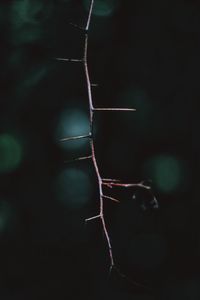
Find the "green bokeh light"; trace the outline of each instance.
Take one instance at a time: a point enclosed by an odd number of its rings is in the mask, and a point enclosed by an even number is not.
[[[118,0],[96,0],[94,4],[93,13],[94,15],[102,17],[107,17],[112,16],[116,9],[118,8],[119,2]],[[84,5],[87,9],[88,11],[89,6],[91,1],[89,0],[84,0]]]
[[[38,17],[43,9],[44,9],[44,3],[43,5],[42,1],[34,0],[35,1],[29,0],[16,0],[18,1],[14,1],[12,7],[12,13],[13,20],[16,26],[19,27],[23,26],[25,24],[34,24],[38,23]]]
[[[145,166],[145,173],[147,173],[154,182],[159,190],[165,193],[170,193],[176,190],[180,187],[183,182],[184,176],[185,175],[183,163],[181,161],[174,157],[169,155],[159,155],[149,160]]]
[[[145,134],[149,134],[150,131],[151,133],[151,137],[154,132],[153,131],[153,126],[155,122],[154,120],[155,118],[155,107],[153,107],[153,104],[151,100],[147,95],[144,90],[140,89],[136,87],[127,87],[125,91],[120,94],[118,99],[117,104],[119,107],[123,102],[123,106],[126,107],[135,108],[136,112],[133,117],[131,114],[126,116],[126,119],[130,121],[134,119],[135,121],[135,129],[139,131],[140,133]],[[128,128],[132,129],[130,126]]]
[[[36,68],[30,72],[29,76],[24,80],[23,85],[24,88],[28,88],[32,87],[36,85],[44,78],[47,73],[47,68],[45,66],[41,66],[43,67]]]
[[[7,134],[1,134],[0,137],[0,173],[3,172],[9,172],[14,170],[18,167],[21,162],[22,158],[22,148],[19,142],[14,136]]]
[[[52,8],[52,4],[50,1],[47,6],[43,1],[35,0],[34,1],[30,0],[17,0],[13,2],[11,8],[11,19],[12,33],[13,33],[12,37],[12,41],[17,44],[32,42],[40,38],[42,33],[42,22],[51,15]]]
[[[58,177],[56,183],[56,189],[57,199],[67,207],[73,209],[77,209],[83,207],[89,201],[92,187],[91,184],[90,179],[87,173],[83,171],[76,168],[70,168],[61,172]]]
[[[40,29],[38,27],[30,28],[26,27],[28,28],[23,27],[14,37],[13,35],[13,41],[17,44],[33,42],[39,39],[41,34]]]
[[[40,25],[38,22],[34,21],[34,15],[32,14],[30,15],[27,7],[27,3],[25,6],[25,1],[17,1],[13,3],[12,12],[12,17],[11,21],[12,29],[12,42],[13,42],[18,45],[19,44],[27,43],[35,41],[40,38],[41,34],[41,30]]]

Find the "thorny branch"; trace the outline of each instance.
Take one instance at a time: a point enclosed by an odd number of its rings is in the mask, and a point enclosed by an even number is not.
[[[88,33],[90,26],[91,22],[91,18],[94,5],[94,0],[91,0],[90,3],[88,15],[85,27],[81,27],[75,24],[69,23],[72,25],[82,31],[84,35],[84,43],[83,56],[81,59],[67,58],[56,58],[58,61],[67,62],[83,63],[86,80],[87,91],[88,97],[89,107],[90,129],[89,133],[84,135],[68,137],[64,138],[59,141],[64,142],[74,140],[83,139],[88,138],[90,145],[91,155],[82,157],[79,157],[67,162],[80,161],[80,160],[91,159],[94,167],[98,183],[99,197],[99,213],[96,215],[85,219],[86,222],[95,220],[100,219],[107,244],[109,253],[110,261],[110,273],[114,267],[116,271],[122,278],[125,278],[132,283],[137,286],[145,288],[147,287],[134,281],[130,279],[117,268],[114,260],[112,246],[104,215],[104,199],[108,199],[118,203],[121,201],[113,197],[103,194],[103,186],[106,186],[110,188],[117,187],[122,187],[126,188],[131,187],[137,187],[145,189],[151,191],[151,187],[149,185],[145,185],[144,182],[134,183],[122,183],[121,180],[115,179],[107,179],[102,177],[99,170],[99,166],[96,157],[93,128],[94,113],[97,111],[121,111],[132,112],[136,110],[133,108],[98,108],[94,107],[93,99],[92,94],[92,87],[99,85],[95,84],[92,84],[90,78],[88,66]],[[154,196],[154,200],[157,201],[155,198]]]

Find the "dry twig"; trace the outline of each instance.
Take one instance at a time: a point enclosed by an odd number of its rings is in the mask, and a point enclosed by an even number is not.
[[[122,187],[126,188],[131,187],[137,188],[137,187],[145,189],[150,191],[151,187],[143,183],[145,182],[133,183],[123,183],[118,179],[106,179],[100,174],[99,167],[96,157],[93,129],[94,113],[100,111],[109,111],[132,112],[136,110],[133,108],[98,108],[94,107],[93,99],[92,94],[92,87],[97,86],[97,84],[91,83],[89,71],[88,66],[88,33],[90,26],[91,22],[91,18],[94,5],[94,0],[91,0],[87,19],[86,26],[83,28],[77,25],[70,23],[75,27],[82,31],[84,35],[84,43],[83,56],[81,59],[57,58],[58,61],[67,62],[83,63],[86,80],[87,92],[88,96],[89,108],[90,128],[90,132],[88,134],[77,136],[71,137],[67,137],[60,140],[62,142],[73,140],[77,140],[82,139],[89,138],[90,145],[91,155],[77,158],[69,162],[80,160],[91,159],[94,167],[98,183],[99,197],[99,213],[96,215],[85,219],[85,222],[93,221],[99,219],[101,222],[103,230],[107,243],[109,253],[110,261],[110,271],[114,268],[119,275],[135,285],[145,288],[145,286],[134,281],[130,279],[117,268],[114,260],[112,247],[110,238],[108,230],[106,224],[104,214],[104,199],[108,199],[118,203],[120,202],[119,200],[107,195],[103,194],[103,186],[106,186],[110,188],[115,187]]]

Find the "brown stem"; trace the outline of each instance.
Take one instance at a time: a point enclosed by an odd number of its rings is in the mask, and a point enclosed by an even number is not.
[[[109,196],[103,194],[103,186],[106,186],[110,188],[114,186],[125,187],[141,187],[145,189],[151,190],[151,188],[142,182],[138,183],[121,183],[121,181],[117,179],[106,179],[101,176],[99,169],[98,163],[96,157],[93,130],[94,113],[97,111],[136,111],[132,108],[95,108],[93,104],[92,87],[97,85],[91,83],[89,71],[88,66],[88,33],[90,26],[92,13],[94,4],[94,0],[90,1],[89,11],[86,24],[84,28],[78,26],[73,24],[72,25],[83,31],[85,36],[84,45],[83,58],[79,59],[55,58],[59,61],[74,62],[79,62],[83,63],[86,80],[87,92],[88,95],[90,123],[90,132],[86,135],[82,135],[64,138],[60,140],[61,142],[86,138],[89,138],[90,144],[91,155],[77,158],[73,159],[72,161],[91,159],[94,167],[98,183],[99,197],[99,213],[96,215],[85,219],[86,222],[95,220],[100,218],[102,225],[103,231],[105,236],[108,248],[110,260],[110,270],[115,269],[118,274],[122,277],[127,279],[135,285],[142,287],[146,287],[136,282],[131,280],[122,273],[115,265],[113,254],[112,246],[104,215],[104,199],[109,199],[116,202],[119,202],[119,200]]]
[[[110,239],[105,221],[104,214],[103,189],[102,191],[102,177],[101,177],[96,157],[95,150],[93,135],[93,126],[94,108],[92,95],[91,86],[92,86],[89,73],[88,66],[88,31],[90,26],[91,18],[94,2],[94,0],[91,0],[90,4],[88,17],[87,22],[85,27],[85,31],[84,54],[84,58],[83,56],[85,74],[86,78],[88,97],[89,102],[90,124],[90,132],[92,137],[90,141],[90,146],[92,155],[92,159],[97,178],[98,182],[99,196],[100,205],[99,210],[99,216],[101,220],[104,232],[109,250],[110,260],[110,267],[114,266],[114,262],[112,248],[111,244]]]

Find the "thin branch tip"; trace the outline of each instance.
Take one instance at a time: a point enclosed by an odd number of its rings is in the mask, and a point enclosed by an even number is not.
[[[91,20],[92,10],[93,10],[94,0],[91,0],[89,8],[89,10],[87,22],[85,27],[85,31],[86,29],[88,32],[90,24]]]

